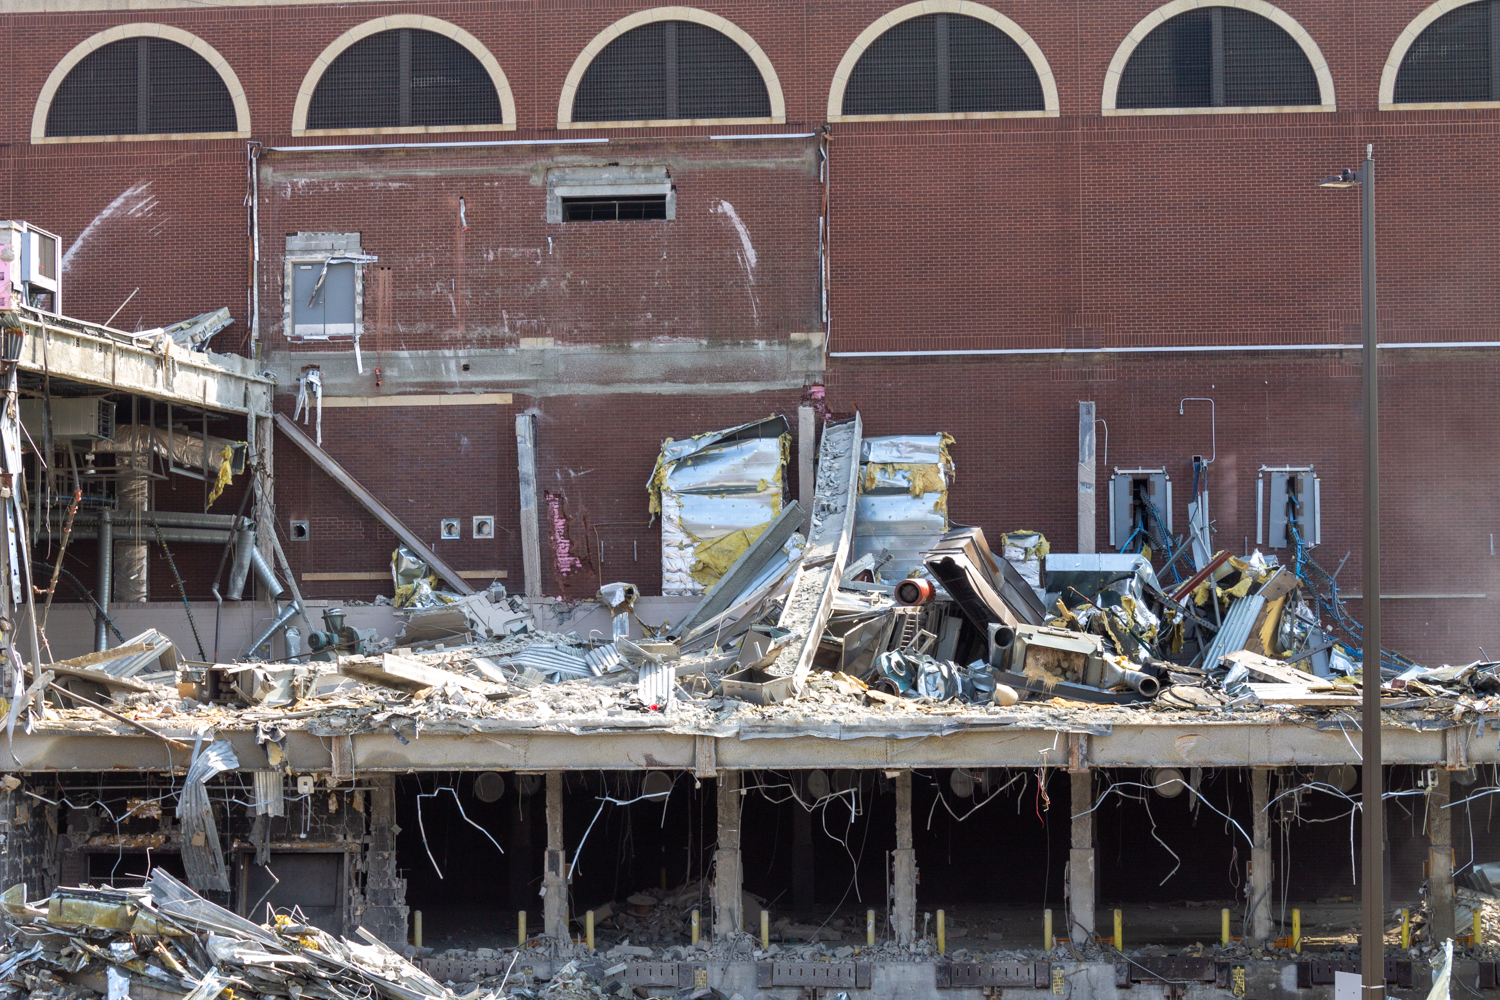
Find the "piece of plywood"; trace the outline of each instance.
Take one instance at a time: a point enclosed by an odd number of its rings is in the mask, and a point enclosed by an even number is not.
[[[378,664],[370,659],[348,658],[339,664],[339,673],[365,682],[400,690],[413,691],[450,684],[490,697],[507,694],[507,688],[503,685],[477,679],[429,666],[418,661],[387,653]]]
[[[1315,692],[1305,685],[1280,683],[1252,683],[1248,687],[1264,705],[1290,705],[1306,707],[1358,707],[1361,703],[1361,697],[1357,694],[1344,695],[1335,693]]]
[[[1225,655],[1222,660],[1243,666],[1254,675],[1268,682],[1289,684],[1317,689],[1329,686],[1326,682],[1289,664],[1283,663],[1247,649],[1233,652]]]

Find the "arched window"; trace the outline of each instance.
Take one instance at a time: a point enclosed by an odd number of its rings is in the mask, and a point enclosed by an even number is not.
[[[842,109],[843,115],[889,115],[1040,111],[1044,109],[1043,87],[1034,66],[1019,44],[993,24],[969,16],[943,13],[912,17],[883,32],[858,58],[844,93]]]
[[[307,111],[306,129],[361,129],[500,125],[504,122],[500,97],[490,72],[472,52],[457,40],[425,29],[404,27],[368,35],[348,46],[333,59],[317,83]]]
[[[659,20],[635,27],[614,38],[592,59],[579,81],[572,105],[572,122],[670,121],[739,118],[769,118],[773,113],[766,81],[751,56],[737,41],[710,26],[685,20]]]
[[[1500,101],[1500,1],[1480,0],[1448,11],[1427,25],[1410,45],[1401,59],[1395,82],[1394,104],[1456,103]]]
[[[237,132],[236,105],[224,80],[206,58],[184,44],[161,37],[140,35],[111,41],[86,54],[58,84],[46,113],[45,137],[70,137]]]
[[[1134,49],[1120,76],[1114,108],[1122,109],[1192,109],[1321,106],[1319,77],[1299,41],[1271,19],[1248,10],[1230,7],[1207,7],[1185,11],[1156,26]]]

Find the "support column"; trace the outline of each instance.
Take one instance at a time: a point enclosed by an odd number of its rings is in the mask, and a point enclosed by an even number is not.
[[[507,853],[509,872],[509,898],[511,911],[534,911],[535,894],[532,888],[533,868],[533,853],[532,830],[535,796],[522,793],[520,776],[512,775],[515,794],[515,810],[511,817],[510,835]]]
[[[1067,878],[1070,917],[1069,937],[1075,944],[1092,940],[1095,935],[1096,878],[1093,812],[1093,774],[1091,770],[1071,772],[1071,847]]]
[[[1095,403],[1091,401],[1079,401],[1077,488],[1077,525],[1078,541],[1076,551],[1080,553],[1094,553],[1096,549],[1096,499]]]
[[[540,534],[540,525],[537,497],[536,428],[535,416],[526,412],[516,415],[516,435],[518,454],[518,484],[520,504],[520,528],[524,576],[525,595],[530,601],[542,597]]]
[[[741,774],[737,771],[719,770],[717,780],[717,849],[714,856],[715,876],[713,886],[713,919],[712,932],[715,940],[722,940],[743,930],[743,874],[740,844],[741,796]]]
[[[804,511],[812,511],[815,489],[815,476],[817,441],[816,411],[811,406],[798,406],[798,501]]]
[[[107,617],[111,598],[113,566],[113,539],[111,513],[108,508],[101,508],[99,512],[97,543],[96,591],[95,596],[97,602],[95,632],[95,652],[109,649]],[[5,552],[8,556],[8,546],[4,546]],[[8,581],[8,573],[4,576]]]
[[[915,942],[916,888],[918,874],[913,846],[912,823],[912,776],[910,770],[901,770],[896,777],[897,818],[896,833],[897,848],[893,853],[893,902],[892,925],[897,944],[901,946],[912,946]]]
[[[1436,771],[1436,779],[1429,796],[1427,810],[1427,829],[1430,845],[1428,867],[1429,906],[1431,910],[1428,942],[1440,946],[1446,940],[1455,936],[1455,894],[1453,878],[1452,815],[1450,809],[1445,808],[1451,800],[1451,773],[1440,765]]]
[[[394,774],[361,773],[361,781],[369,784],[368,834],[364,865],[365,871],[363,911],[352,917],[344,931],[345,936],[352,936],[355,928],[362,925],[384,942],[399,950],[406,944],[409,909],[405,900],[406,880],[399,877],[397,866],[395,784]]]
[[[544,874],[544,931],[561,945],[572,940],[568,928],[567,861],[563,838],[563,772],[552,771],[546,774],[547,846]]]
[[[799,804],[793,803],[792,892],[793,907],[800,911],[811,910],[814,905],[814,859],[811,814]]]
[[[1246,920],[1247,934],[1263,945],[1270,941],[1272,933],[1271,891],[1274,881],[1273,865],[1269,834],[1269,815],[1266,809],[1269,797],[1269,769],[1255,768],[1251,770],[1253,826],[1253,840],[1249,886],[1249,904]]]

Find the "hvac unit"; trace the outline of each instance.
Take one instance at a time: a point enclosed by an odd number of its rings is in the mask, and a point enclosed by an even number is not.
[[[113,440],[115,432],[115,403],[99,397],[76,397],[72,398],[53,398],[50,403],[53,439]],[[40,443],[44,436],[43,399],[24,399],[20,401],[21,420],[32,441]]]
[[[12,281],[23,293],[27,304],[56,313],[61,312],[61,290],[60,286],[61,250],[59,237],[22,221],[0,221],[0,248],[10,247],[13,257],[11,268]]]

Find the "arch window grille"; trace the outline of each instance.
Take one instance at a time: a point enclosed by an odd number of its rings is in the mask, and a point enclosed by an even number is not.
[[[1039,75],[1018,43],[997,27],[974,17],[947,13],[918,16],[902,22],[878,37],[858,59],[843,98],[843,115],[945,114],[1043,110],[1044,98]]]
[[[1500,101],[1500,2],[1481,0],[1448,11],[1428,26],[1408,49],[1399,67],[1395,87],[1395,103],[1450,103]]]
[[[355,129],[503,125],[503,114],[495,84],[479,59],[459,42],[440,34],[422,29],[401,28],[380,32],[355,42],[335,58],[319,80],[310,102],[307,124],[308,129]]]
[[[1116,106],[1121,109],[1319,106],[1321,96],[1315,72],[1303,48],[1283,28],[1264,16],[1237,8],[1206,7],[1180,14],[1155,27],[1133,52],[1121,76]]]
[[[730,118],[766,118],[772,114],[767,86],[750,55],[728,36],[712,28],[692,22],[668,20],[641,25],[615,38],[593,59],[581,78],[574,101],[573,120],[583,122],[725,119]]]
[[[48,111],[45,134],[49,137],[66,137],[234,132],[238,126],[232,97],[223,79],[204,57],[181,43],[156,37],[140,36],[116,40],[89,53],[62,79]]]

